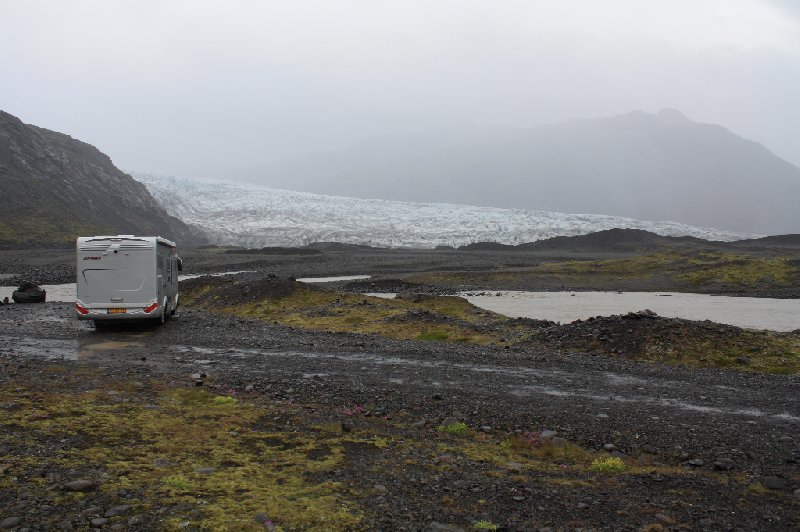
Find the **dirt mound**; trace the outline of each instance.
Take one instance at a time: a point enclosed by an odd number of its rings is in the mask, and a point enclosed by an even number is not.
[[[205,276],[182,282],[182,298],[186,303],[202,307],[227,307],[260,301],[266,299],[281,299],[290,296],[300,289],[315,291],[323,291],[323,289],[303,283],[298,282],[293,278],[280,278],[271,274],[264,277],[251,275],[239,277],[223,276]]]
[[[381,279],[377,280],[369,280],[353,281],[346,283],[342,288],[347,291],[358,292],[385,293],[396,293],[417,290],[421,285],[397,279]]]
[[[736,366],[748,366],[775,373],[794,373],[798,364],[796,353],[800,342],[800,334],[748,330],[733,326],[706,321],[694,321],[682,319],[661,317],[648,310],[627,314],[578,320],[569,324],[541,328],[532,334],[532,343],[560,349],[566,349],[604,355],[621,356],[628,358],[688,363],[693,365]]]

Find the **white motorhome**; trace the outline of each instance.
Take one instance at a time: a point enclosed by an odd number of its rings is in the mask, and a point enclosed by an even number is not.
[[[181,259],[177,256],[175,243],[160,237],[139,237],[131,235],[80,237],[77,241],[77,281],[76,314],[79,320],[94,320],[98,326],[114,320],[149,319],[164,321],[177,310],[179,297],[178,288],[178,272],[182,270]]]

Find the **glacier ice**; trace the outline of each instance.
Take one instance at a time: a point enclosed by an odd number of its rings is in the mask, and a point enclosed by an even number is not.
[[[621,217],[591,214],[571,214],[533,210],[496,208],[440,203],[419,203],[331,196],[283,190],[233,181],[212,181],[134,173],[133,177],[143,183],[159,203],[172,215],[203,230],[214,244],[252,247],[305,245],[314,242],[338,242],[384,247],[432,248],[440,245],[459,246],[471,243],[488,241],[514,245],[559,236],[573,236],[614,228],[640,229],[666,236],[692,236],[710,240],[729,241],[757,236],[696,227],[669,221],[653,222]]]

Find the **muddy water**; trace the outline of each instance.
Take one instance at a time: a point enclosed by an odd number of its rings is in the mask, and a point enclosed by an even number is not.
[[[649,309],[661,316],[694,320],[706,320],[748,328],[784,331],[800,330],[800,299],[780,299],[716,296],[686,293],[608,292],[510,292],[489,292],[485,295],[476,295],[472,292],[459,294],[478,307],[512,317],[524,317],[549,320],[564,323],[596,316],[605,316]]]

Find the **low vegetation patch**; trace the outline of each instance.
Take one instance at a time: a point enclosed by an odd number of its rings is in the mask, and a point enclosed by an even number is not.
[[[503,316],[479,309],[462,298],[449,296],[421,296],[387,299],[352,293],[341,293],[325,290],[315,286],[284,279],[228,282],[210,278],[187,283],[182,294],[184,304],[219,312],[239,315],[303,329],[374,334],[397,339],[461,342],[480,344],[499,343],[505,339],[522,338],[526,331]]]
[[[590,468],[592,471],[604,473],[623,473],[626,469],[625,463],[619,457],[609,457],[607,458],[598,458],[592,461]]]

